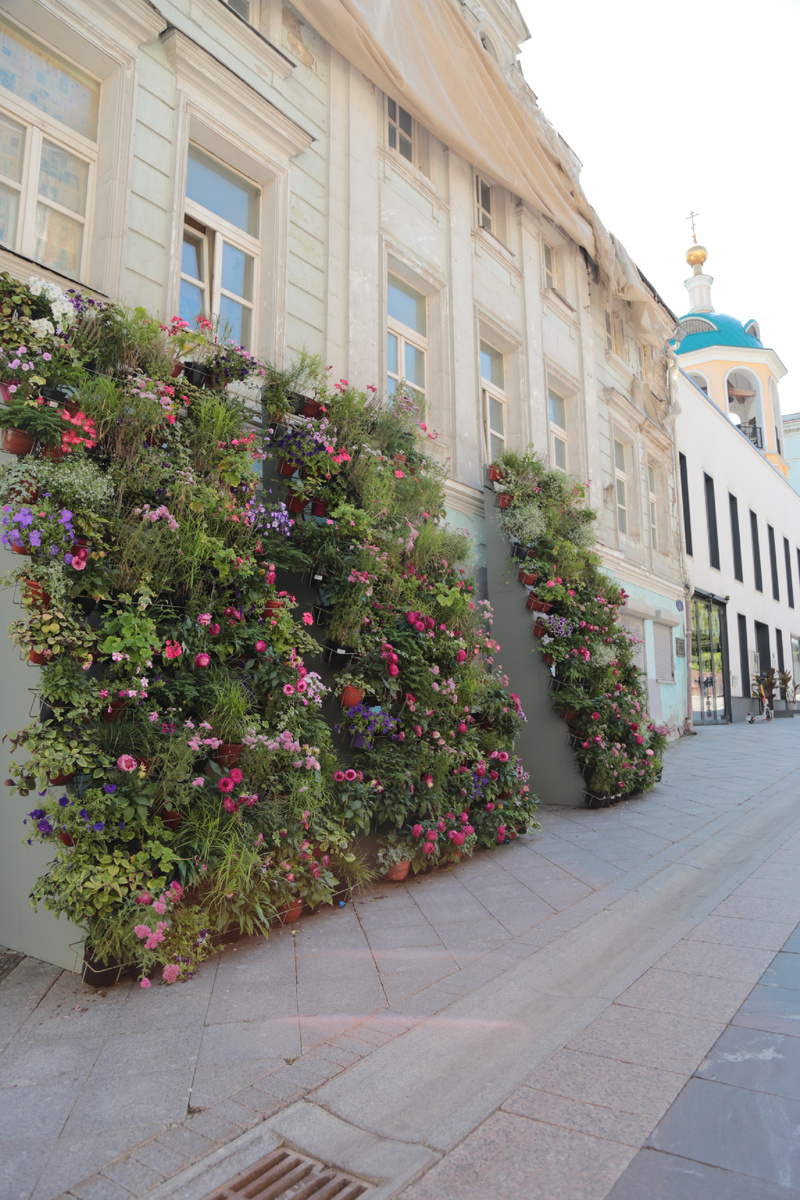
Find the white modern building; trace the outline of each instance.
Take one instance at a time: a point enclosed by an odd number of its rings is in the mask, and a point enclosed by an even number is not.
[[[768,668],[791,671],[800,682],[800,497],[790,484],[782,445],[778,382],[786,372],[775,351],[762,345],[758,324],[715,312],[711,303],[711,278],[701,273],[707,251],[695,244],[686,255],[694,273],[686,283],[692,302],[691,310],[679,321],[674,350],[676,358],[674,393],[680,412],[675,424],[680,476],[684,558],[687,586],[686,627],[691,659],[691,712],[695,727],[745,719],[748,711],[760,711],[751,696],[752,677]]]

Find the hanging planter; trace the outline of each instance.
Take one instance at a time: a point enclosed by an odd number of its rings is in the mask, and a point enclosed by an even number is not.
[[[278,471],[282,476],[290,477],[295,474],[296,468],[292,463],[287,460],[283,459],[278,461]]]
[[[542,651],[542,658],[546,665],[551,666],[554,660],[552,654]],[[561,681],[550,681],[552,682],[559,682]]]
[[[194,387],[200,388],[206,386],[210,373],[209,367],[202,363],[190,362],[183,364],[183,373],[187,383]]]
[[[106,988],[114,986],[119,980],[122,970],[122,964],[111,958],[106,963],[102,963],[94,956],[92,949],[84,949],[82,976],[83,983],[94,988]]]
[[[502,479],[502,471],[497,465],[489,465],[487,468],[487,477],[490,482],[500,482]]]
[[[364,690],[353,685],[347,685],[342,690],[340,697],[340,703],[343,708],[350,708],[359,704],[363,699],[365,694]]]
[[[322,410],[322,405],[317,401],[311,398],[306,398],[300,409],[300,415],[311,418],[315,418],[319,416]]]
[[[545,613],[549,612],[552,608],[552,603],[540,600],[534,594],[529,594],[526,600],[526,607],[529,611]]]
[[[502,509],[506,509],[511,506],[512,498],[508,493],[501,493],[498,497],[497,506]]]
[[[11,548],[12,552],[21,555],[32,557],[32,551],[29,546],[22,543],[14,543]]]
[[[50,595],[38,581],[28,579],[24,579],[23,598],[28,604],[38,607],[48,607],[50,603]]]
[[[535,622],[533,626],[533,632],[535,637],[542,638],[546,636],[548,632],[547,627],[540,622]]]
[[[65,830],[60,830],[58,834],[58,839],[65,847],[71,847],[75,844],[72,836]]]
[[[214,758],[218,765],[227,770],[229,770],[237,766],[241,758],[244,747],[242,743],[227,743],[221,742],[214,754]]]
[[[52,656],[52,652],[48,650],[38,651],[33,648],[31,648],[29,652],[29,661],[35,665],[42,666],[50,662]]]
[[[31,452],[35,444],[35,438],[21,430],[6,427],[3,431],[0,441],[0,450],[20,456],[24,456]]]
[[[40,397],[48,401],[51,401],[60,406],[65,407],[68,401],[68,393],[58,388],[46,386],[41,386],[39,393]],[[78,411],[77,405],[74,411]]]
[[[577,715],[575,710],[567,710],[560,714],[563,720],[568,723],[571,723],[575,721]]]
[[[328,501],[323,499],[315,499],[311,501],[311,514],[314,516],[323,518],[327,517],[328,507]]]
[[[288,497],[286,504],[287,510],[294,513],[300,513],[304,512],[307,506],[308,502],[303,496],[293,496]]]
[[[264,619],[269,619],[269,617],[281,611],[284,607],[284,600],[273,600],[275,599],[266,601],[262,615]]]
[[[124,711],[128,706],[128,701],[124,699],[119,699],[108,702],[110,703],[102,709],[101,716],[104,723],[113,723],[122,718]]]
[[[51,786],[63,786],[76,777],[78,771],[74,771],[70,772],[62,772],[47,775],[48,783]]]
[[[526,586],[531,586],[535,584],[539,575],[533,572],[520,569],[518,573],[518,582]]]

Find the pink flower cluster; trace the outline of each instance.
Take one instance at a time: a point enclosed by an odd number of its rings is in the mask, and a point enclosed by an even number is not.
[[[399,661],[398,656],[390,643],[386,642],[381,646],[381,657],[386,664],[387,674],[391,677],[396,677],[399,673]]]

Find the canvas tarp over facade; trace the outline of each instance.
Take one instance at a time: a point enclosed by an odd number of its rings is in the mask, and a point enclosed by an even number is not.
[[[615,291],[634,304],[636,321],[646,340],[650,340],[652,300],[624,248],[609,234],[586,199],[579,182],[579,163],[538,108],[531,93],[530,101],[515,95],[503,73],[466,24],[453,0],[293,0],[294,9],[338,52],[388,95],[395,97],[428,130],[491,179],[547,215],[591,256]]]

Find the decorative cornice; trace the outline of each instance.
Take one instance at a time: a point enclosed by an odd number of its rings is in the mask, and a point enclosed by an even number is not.
[[[305,130],[198,44],[173,26],[161,33],[161,40],[176,73],[179,87],[190,89],[208,105],[215,93],[225,96],[225,107],[258,138],[279,147],[287,157],[293,157],[305,151],[315,141],[314,136]]]

